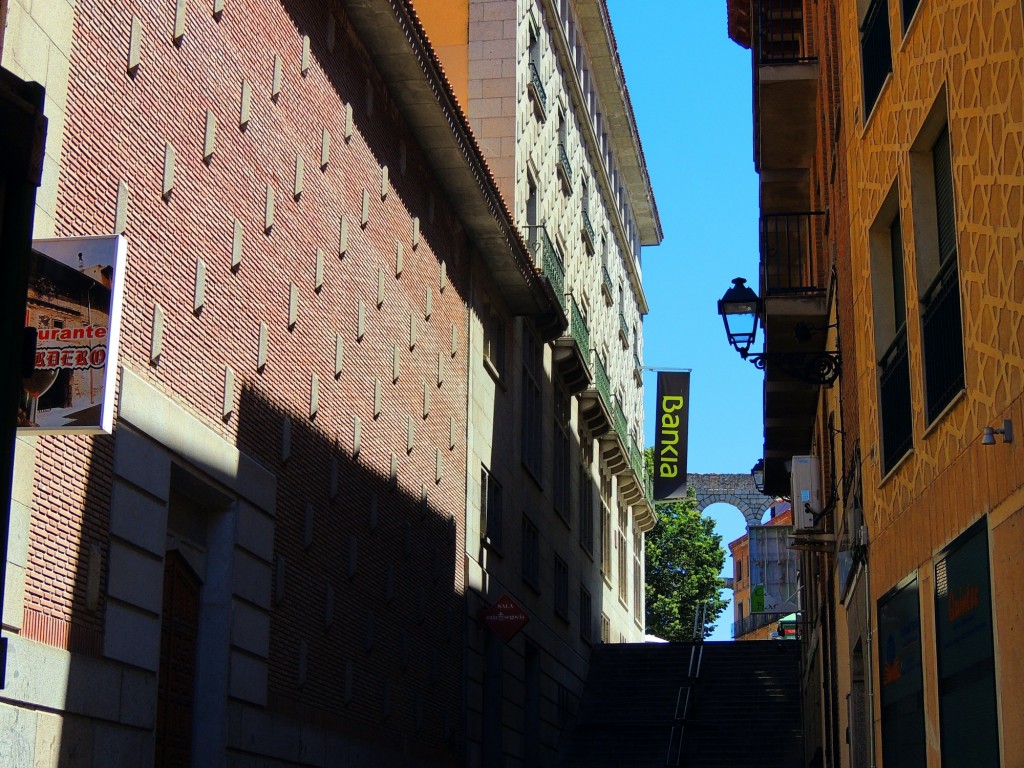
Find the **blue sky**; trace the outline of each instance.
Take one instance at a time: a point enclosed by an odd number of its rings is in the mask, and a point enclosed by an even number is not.
[[[747,277],[755,286],[758,264],[757,177],[753,168],[751,68],[750,53],[727,38],[726,0],[607,0],[664,232],[663,244],[643,250],[643,281],[651,311],[644,323],[644,364],[658,368],[692,368],[688,465],[689,472],[747,473],[762,453],[762,375],[728,346],[716,303],[736,276]],[[745,533],[743,516],[729,505],[717,504],[708,509],[725,543]],[[653,445],[655,373],[645,373],[646,446]],[[711,639],[730,639],[731,605]]]

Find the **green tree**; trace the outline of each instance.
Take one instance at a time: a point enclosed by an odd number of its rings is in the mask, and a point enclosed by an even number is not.
[[[656,504],[657,524],[647,535],[645,546],[646,592],[646,632],[667,640],[686,641],[692,640],[695,612],[701,603],[707,606],[704,636],[708,636],[714,629],[715,623],[729,603],[721,597],[723,585],[720,575],[725,559],[721,535],[715,533],[715,520],[700,514],[693,489],[689,489],[687,499]]]

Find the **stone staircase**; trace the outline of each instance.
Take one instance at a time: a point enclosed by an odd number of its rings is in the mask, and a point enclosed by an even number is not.
[[[708,642],[695,646],[689,643],[604,645],[595,649],[589,678],[579,710],[576,726],[565,738],[560,755],[560,768],[756,768],[798,768],[803,765],[799,679],[801,643],[788,641],[751,641],[743,642]],[[700,658],[699,675],[691,681],[690,674]]]

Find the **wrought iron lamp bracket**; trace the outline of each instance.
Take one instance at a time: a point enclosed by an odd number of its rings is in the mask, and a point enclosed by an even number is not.
[[[748,353],[742,355],[759,370],[765,370],[769,363],[795,379],[814,385],[829,386],[837,379],[841,371],[841,358],[837,351],[804,352]]]

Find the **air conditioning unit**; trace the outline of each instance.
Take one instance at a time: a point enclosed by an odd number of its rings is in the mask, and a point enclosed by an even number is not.
[[[815,527],[817,517],[822,511],[822,497],[819,459],[814,456],[793,456],[791,467],[791,474],[792,504],[796,529],[810,529]]]

